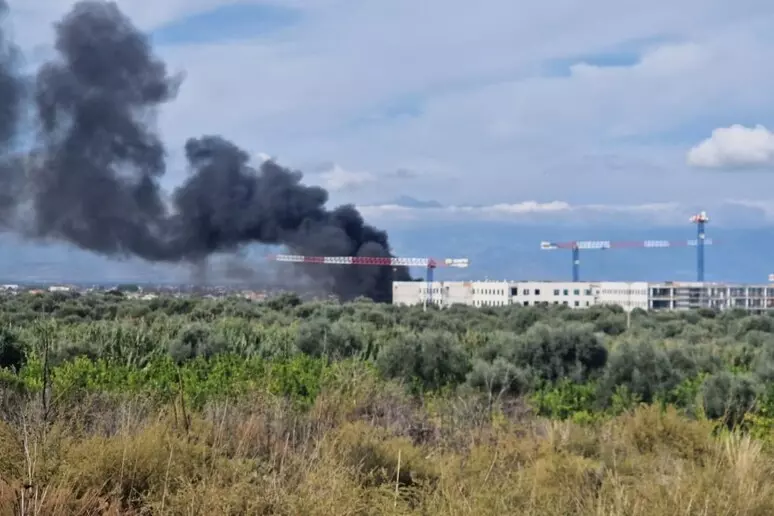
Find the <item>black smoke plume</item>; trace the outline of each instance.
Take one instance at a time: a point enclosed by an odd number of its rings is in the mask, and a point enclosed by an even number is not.
[[[4,154],[8,150],[7,146],[12,142],[16,134],[20,114],[22,91],[22,84],[18,76],[18,51],[8,38],[4,29],[0,26],[0,148]],[[0,20],[4,20],[8,13],[8,6],[4,0],[0,0]]]
[[[85,249],[108,256],[136,256],[149,261],[201,263],[214,252],[235,252],[251,242],[283,245],[295,253],[321,255],[391,256],[387,234],[366,224],[353,205],[327,210],[328,193],[322,188],[302,185],[302,174],[267,160],[258,169],[250,167],[247,153],[232,143],[214,134],[191,139],[184,145],[191,175],[168,199],[158,185],[166,170],[166,150],[153,125],[158,108],[174,99],[181,84],[181,76],[169,73],[165,64],[155,56],[147,38],[124,16],[114,2],[79,1],[55,27],[57,58],[43,65],[36,74],[34,102],[41,133],[32,165],[25,166],[26,188],[33,214],[34,236],[64,240]],[[381,301],[390,301],[392,279],[411,279],[406,268],[325,266],[313,265],[305,268],[307,273],[321,282],[328,281],[331,292],[346,299],[362,295]],[[0,63],[0,146],[12,138],[22,106],[22,91],[9,60]]]
[[[7,228],[11,222],[10,218],[13,213],[20,191],[23,160],[13,154],[13,147],[18,133],[24,94],[24,84],[19,75],[19,54],[17,49],[12,43],[6,33],[4,27],[0,24],[0,227]],[[0,0],[0,23],[8,16],[8,6],[4,0]]]

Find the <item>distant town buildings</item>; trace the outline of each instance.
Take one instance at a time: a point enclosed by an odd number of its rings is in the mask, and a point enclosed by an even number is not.
[[[48,291],[51,292],[69,292],[75,289],[73,288],[75,287],[58,285],[53,285],[48,287]]]
[[[137,285],[133,284],[93,285],[33,284],[29,285],[19,284],[5,284],[0,286],[0,293],[11,295],[23,293],[32,294],[59,293],[84,294],[100,292],[117,294],[129,299],[135,299],[148,301],[161,297],[183,298],[192,297],[211,299],[217,299],[229,297],[240,297],[251,301],[260,302],[288,291],[279,288],[253,289],[238,286],[194,285]],[[300,297],[311,299],[322,299],[318,297],[302,296]]]

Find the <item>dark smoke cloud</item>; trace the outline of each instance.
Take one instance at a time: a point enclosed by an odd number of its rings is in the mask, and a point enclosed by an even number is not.
[[[239,284],[242,288],[276,292],[292,291],[307,299],[325,299],[331,292],[331,285],[329,281],[314,280],[294,267],[288,268],[282,263],[266,263],[256,264],[254,260],[250,259],[246,251],[243,249],[234,253],[219,257],[219,261],[213,261],[213,265],[210,269],[211,278],[219,283]]]
[[[0,27],[0,145],[3,151],[7,151],[7,145],[12,142],[16,133],[20,114],[22,91],[22,84],[18,76],[18,52],[16,48],[9,40],[4,27]],[[0,21],[4,21],[8,13],[8,6],[4,0],[0,0]]]
[[[186,155],[193,175],[174,194],[175,215],[171,219],[173,249],[178,253],[177,259],[192,259],[215,252],[236,250],[247,242],[260,242],[266,244],[283,244],[300,254],[321,255],[390,256],[387,234],[366,224],[357,210],[348,204],[331,211],[325,208],[329,195],[323,188],[302,185],[302,173],[284,168],[272,161],[264,161],[258,170],[250,167],[248,153],[218,136],[207,136],[186,142]],[[312,265],[305,268],[307,274],[318,279],[333,278],[332,290],[344,299],[366,294],[376,300],[389,301],[391,294],[392,269],[388,267],[323,267]],[[393,274],[402,279],[409,278],[408,272],[403,267]]]
[[[16,135],[18,133],[24,94],[24,82],[19,76],[20,54],[8,37],[4,26],[0,25],[0,226],[8,226],[18,197],[20,195],[21,173],[23,162],[19,157],[13,155],[13,147]],[[4,0],[0,0],[0,22],[4,22],[8,14],[8,5]]]
[[[157,237],[164,230],[165,210],[158,183],[165,170],[165,151],[160,139],[148,124],[154,109],[175,97],[179,80],[169,76],[163,63],[153,57],[147,39],[135,29],[114,3],[79,2],[55,27],[56,34],[55,45],[59,58],[44,65],[37,74],[36,103],[44,140],[45,156],[42,167],[34,171],[34,202],[37,228],[41,236],[62,238],[88,250],[106,254],[134,254],[149,260],[166,259]]]
[[[297,253],[370,256],[391,256],[387,234],[366,224],[353,205],[327,210],[328,193],[322,188],[302,185],[302,174],[269,161],[252,169],[246,152],[224,138],[210,135],[191,139],[184,145],[191,175],[167,200],[158,183],[166,171],[166,151],[153,125],[158,108],[176,97],[182,76],[170,74],[165,64],[155,56],[147,39],[112,2],[81,1],[55,26],[57,58],[41,67],[36,76],[34,97],[41,133],[33,166],[27,166],[25,187],[34,216],[34,235],[40,237],[61,239],[88,250],[108,256],[135,256],[154,262],[186,262],[199,267],[213,253],[236,252],[249,243],[280,244]],[[411,279],[406,268],[325,266],[304,266],[305,272],[320,283],[330,282],[330,290],[344,299],[364,295],[383,302],[391,298],[391,279]],[[10,61],[0,63],[0,145],[13,137],[23,99]]]

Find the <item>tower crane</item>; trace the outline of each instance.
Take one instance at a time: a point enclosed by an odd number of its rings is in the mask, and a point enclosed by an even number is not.
[[[703,224],[699,232],[701,236],[695,240],[655,240],[633,241],[580,241],[558,242],[542,241],[541,250],[571,249],[572,253],[572,268],[573,282],[580,282],[580,250],[597,250],[627,248],[657,248],[680,247],[691,247],[696,246],[699,250],[698,276],[699,281],[703,281],[704,273],[703,256],[703,246],[712,244],[712,239],[704,239]]]
[[[709,222],[709,218],[705,211],[702,211],[689,219],[691,223],[697,224],[697,282],[704,282],[705,273],[704,250],[705,244],[711,243],[706,239],[705,230],[705,225]]]
[[[294,263],[305,263],[327,265],[359,266],[416,267],[426,268],[427,295],[425,299],[426,305],[432,303],[432,295],[434,276],[434,270],[438,267],[468,268],[469,264],[469,258],[447,258],[443,259],[425,258],[391,257],[345,256],[311,256],[287,254],[269,255],[271,261]]]

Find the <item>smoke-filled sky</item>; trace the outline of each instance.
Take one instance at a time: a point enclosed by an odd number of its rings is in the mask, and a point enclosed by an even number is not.
[[[772,135],[753,129],[759,123],[774,131],[773,76],[769,65],[773,48],[774,3],[766,0],[701,0],[630,2],[607,0],[491,0],[483,4],[461,0],[406,0],[272,0],[236,2],[221,0],[124,0],[119,3],[159,44],[159,51],[173,67],[187,70],[186,84],[173,105],[164,109],[160,120],[166,138],[181,149],[190,128],[208,124],[217,133],[310,171],[309,165],[331,163],[313,178],[337,190],[333,195],[360,203],[383,204],[402,194],[447,205],[507,206],[469,211],[465,215],[517,220],[546,216],[574,221],[605,210],[587,207],[615,205],[614,216],[647,221],[654,216],[680,226],[697,203],[713,212],[718,204],[734,200],[747,219],[771,218]],[[18,0],[17,30],[26,47],[40,46],[36,55],[44,55],[51,38],[46,24],[69,6],[59,0]],[[372,208],[368,215],[393,217],[393,212]]]
[[[200,268],[213,253],[235,252],[252,243],[282,245],[299,254],[389,256],[391,251],[386,233],[366,224],[357,210],[349,204],[329,209],[327,190],[302,184],[302,174],[268,160],[253,165],[249,153],[204,125],[183,144],[187,174],[181,185],[166,193],[159,185],[168,168],[166,147],[155,126],[159,108],[174,101],[184,81],[158,57],[148,39],[113,2],[79,1],[53,26],[54,52],[27,76],[9,41],[0,64],[0,145],[3,151],[0,171],[6,194],[0,198],[0,213],[5,228],[28,237],[64,241],[85,250],[111,257],[136,257],[152,262],[189,263]],[[409,279],[407,270],[375,267],[337,268],[310,266],[307,271],[344,299],[364,295],[383,301],[390,299],[392,277]],[[33,127],[36,135],[28,155],[21,156],[13,143],[28,136],[23,127]]]

